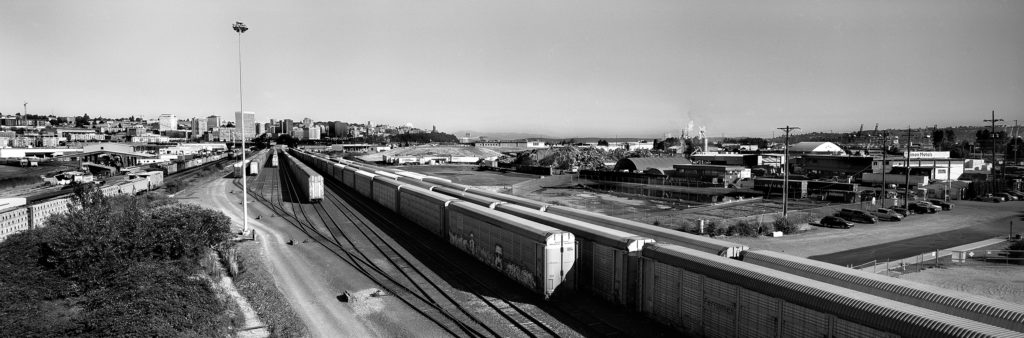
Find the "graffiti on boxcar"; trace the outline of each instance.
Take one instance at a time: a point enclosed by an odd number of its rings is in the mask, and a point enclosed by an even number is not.
[[[526,269],[510,262],[504,262],[502,271],[508,276],[512,278],[521,284],[525,285],[532,289],[536,289],[537,285],[536,278],[533,273]]]

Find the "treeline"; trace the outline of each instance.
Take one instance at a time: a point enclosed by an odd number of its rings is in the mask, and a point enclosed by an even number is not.
[[[460,140],[454,135],[441,132],[429,132],[427,133],[402,133],[391,136],[391,142],[399,144],[412,144],[435,143],[456,143]]]
[[[232,323],[241,323],[240,314],[214,290],[211,275],[218,276],[215,259],[212,268],[209,263],[210,249],[230,238],[229,219],[221,212],[179,203],[160,194],[152,193],[137,197],[133,196],[104,197],[96,188],[76,191],[73,212],[50,217],[44,227],[12,235],[0,244],[0,324],[0,336],[122,336],[141,337],[170,336],[230,336]]]

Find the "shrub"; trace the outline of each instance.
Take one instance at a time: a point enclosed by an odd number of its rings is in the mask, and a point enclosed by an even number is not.
[[[740,235],[745,236],[755,237],[759,235],[759,226],[757,223],[741,220],[733,227],[736,234]]]
[[[785,234],[789,234],[795,232],[797,229],[795,224],[787,218],[783,217],[776,219],[773,223],[774,230],[783,232]]]
[[[1013,262],[1016,264],[1024,264],[1024,261],[1018,259],[1024,258],[1024,241],[1018,240],[1010,245],[1007,250],[1016,250],[1009,253],[1008,256],[1010,258],[1018,258]]]

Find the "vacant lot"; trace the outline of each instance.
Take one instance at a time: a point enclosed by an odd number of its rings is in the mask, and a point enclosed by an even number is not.
[[[1024,304],[1024,266],[1018,265],[994,264],[970,264],[968,265],[950,265],[935,269],[928,269],[918,272],[901,275],[900,278],[940,287],[1019,304]]]
[[[409,165],[407,166],[395,166],[391,168],[394,168],[424,174],[451,180],[456,183],[475,186],[505,186],[537,178],[540,176],[514,173],[503,173],[492,171],[483,171],[477,170],[479,166],[471,165]]]
[[[491,149],[466,146],[432,146],[427,145],[423,146],[418,146],[394,148],[385,152],[368,154],[358,157],[362,160],[372,162],[382,161],[382,157],[386,156],[390,157],[395,156],[445,156],[468,157],[497,157],[502,154]]]

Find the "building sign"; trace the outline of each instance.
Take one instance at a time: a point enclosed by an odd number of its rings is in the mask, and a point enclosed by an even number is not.
[[[909,153],[909,158],[925,158],[946,159],[950,158],[950,151],[913,151]],[[906,156],[906,152],[903,154]]]

